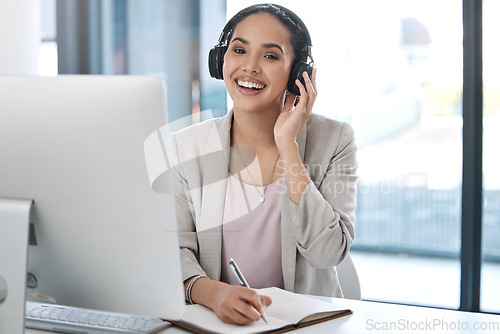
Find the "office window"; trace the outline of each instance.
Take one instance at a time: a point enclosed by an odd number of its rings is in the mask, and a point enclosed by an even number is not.
[[[179,123],[185,126],[200,120],[200,111],[210,109],[213,115],[222,116],[226,111],[224,86],[221,81],[217,82],[208,76],[208,50],[216,44],[219,33],[224,24],[225,0],[106,0],[91,4],[91,14],[99,13],[100,19],[90,18],[98,23],[99,28],[93,31],[91,45],[94,49],[92,61],[97,65],[92,67],[94,73],[152,75],[162,78],[165,83],[167,92],[167,106],[170,121],[183,120]]]
[[[500,143],[500,62],[500,48],[497,41],[500,24],[495,14],[500,12],[500,2],[493,0],[484,0],[483,5],[483,101],[484,105],[483,112],[483,195],[484,199],[483,216],[483,246],[482,250],[484,260],[482,266],[481,310],[493,312],[500,312],[500,291],[497,286],[500,279],[500,161],[498,153],[498,143]]]
[[[100,38],[93,41],[100,44],[101,70],[102,74],[115,74],[150,75],[158,76],[165,82],[167,95],[167,108],[170,122],[199,111],[199,58],[199,1],[161,0],[148,1],[134,0],[114,0],[112,1],[102,1],[97,9],[101,14],[101,29]]]
[[[461,217],[462,122],[461,113],[462,53],[462,20],[461,1],[436,1],[356,1],[357,5],[351,17],[345,19],[353,25],[351,43],[347,48],[345,80],[350,84],[338,89],[338,95],[346,97],[338,108],[350,110],[351,120],[358,134],[359,158],[360,170],[356,239],[353,249],[353,258],[358,261],[363,287],[363,297],[367,299],[455,308],[459,306],[460,265],[459,261]]]
[[[187,118],[199,112],[201,95],[200,76],[200,0],[104,0],[100,1],[83,0],[79,1],[57,1],[57,32],[59,73],[64,74],[146,75],[157,76],[164,81],[166,89],[166,102],[169,121]],[[214,0],[215,4],[224,0]]]

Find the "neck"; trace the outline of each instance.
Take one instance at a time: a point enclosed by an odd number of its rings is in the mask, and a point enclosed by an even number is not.
[[[276,146],[274,138],[274,126],[279,115],[279,111],[268,110],[260,112],[241,112],[235,108],[233,119],[232,130],[233,138],[235,138],[240,146],[242,146],[254,149],[255,151],[266,148],[270,146]]]

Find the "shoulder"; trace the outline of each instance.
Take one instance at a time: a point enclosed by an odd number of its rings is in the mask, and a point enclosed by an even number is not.
[[[328,117],[316,114],[312,114],[306,123],[307,137],[307,141],[322,142],[330,142],[328,143],[336,142],[340,144],[342,142],[346,143],[354,140],[354,131],[352,127],[349,123],[329,118]]]
[[[203,138],[206,138],[214,128],[217,119],[209,119],[202,122],[188,126],[180,130],[176,131],[171,134],[172,137],[175,137],[176,141],[183,142],[187,140],[192,144],[193,141],[198,141],[203,142]]]
[[[343,166],[357,166],[356,157],[357,147],[355,141],[354,132],[352,126],[346,122],[328,118],[324,116],[313,114],[308,120],[306,124],[306,134],[304,152],[304,161],[315,184],[318,186],[325,174],[331,164],[342,161]]]
[[[179,139],[186,140],[192,143],[194,141],[202,143],[204,142],[216,133],[220,133],[220,137],[224,139],[224,134],[230,130],[231,123],[232,117],[232,110],[224,115],[220,117],[210,118],[204,121],[186,127],[180,130],[173,132],[171,135]]]
[[[204,155],[216,152],[223,152],[226,146],[228,145],[227,140],[229,129],[225,129],[227,115],[222,117],[209,119],[174,132],[169,137],[169,152],[180,161],[198,158]]]

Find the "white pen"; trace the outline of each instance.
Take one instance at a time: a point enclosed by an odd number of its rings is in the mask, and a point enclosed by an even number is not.
[[[250,287],[234,260],[231,258],[230,257],[229,263],[235,275],[242,285],[248,288],[250,288]],[[264,312],[261,316],[262,320],[263,319],[267,324],[268,322],[267,318]]]

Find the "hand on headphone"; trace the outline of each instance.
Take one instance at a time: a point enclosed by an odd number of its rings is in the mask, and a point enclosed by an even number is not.
[[[316,67],[312,71],[312,77],[310,77],[306,71],[302,73],[305,84],[305,87],[297,78],[296,84],[299,88],[301,94],[298,103],[294,106],[297,96],[296,94],[290,93],[276,122],[274,128],[274,134],[279,153],[281,153],[292,145],[297,145],[296,141],[296,137],[311,115],[314,104],[317,96],[316,85]]]

